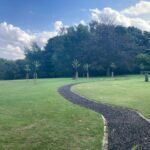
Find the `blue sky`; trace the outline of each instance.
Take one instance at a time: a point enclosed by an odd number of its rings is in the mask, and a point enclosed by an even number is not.
[[[140,29],[144,31],[150,31],[150,0],[0,0],[0,58],[4,58],[13,60],[20,59],[24,58],[24,47],[30,47],[33,42],[37,42],[40,47],[44,47],[48,40],[49,39],[59,34],[60,28],[72,25],[78,25],[80,22],[84,25],[91,21],[96,21],[99,23],[104,23],[102,19],[106,17],[111,17],[116,25],[121,25],[126,27],[133,26]]]
[[[86,21],[90,21],[90,16],[89,9],[92,9],[97,8],[101,9],[105,7],[110,7],[117,10],[121,10],[130,6],[133,5],[139,1],[137,0],[24,0],[26,1],[18,0],[0,0],[0,22],[4,22],[10,23],[21,28],[25,30],[37,31],[48,30],[52,30],[53,26],[53,23],[58,20],[62,20],[65,24],[70,25],[78,22],[83,19]]]

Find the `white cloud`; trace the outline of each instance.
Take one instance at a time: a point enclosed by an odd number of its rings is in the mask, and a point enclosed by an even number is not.
[[[56,21],[54,24],[55,29],[56,31],[60,31],[64,26],[62,21]]]
[[[24,58],[24,47],[30,47],[32,43],[33,42],[37,42],[40,47],[42,47],[46,44],[48,39],[57,35],[57,33],[56,31],[52,32],[42,31],[44,32],[34,33],[28,33],[22,30],[21,28],[17,27],[14,26],[5,22],[1,23],[0,24],[0,58],[13,59],[11,60],[20,59]]]
[[[34,35],[35,39],[34,37],[34,42],[37,42],[40,47],[44,47],[48,40],[49,39],[57,35],[57,32],[56,31],[52,32],[42,31],[44,32],[35,33]]]
[[[150,2],[146,1],[141,1],[135,5],[128,8],[124,9],[121,13],[126,15],[137,16],[145,14],[150,14]]]
[[[108,24],[107,23],[111,22],[117,25],[121,25],[126,27],[133,26],[145,31],[150,31],[150,21],[145,20],[141,18],[136,17],[132,18],[134,17],[129,17],[118,11],[111,8],[105,8],[101,10],[100,10],[96,8],[97,9],[90,9],[91,15],[92,20],[95,21]]]
[[[7,44],[9,45],[4,46],[6,47],[1,47],[0,50],[0,54],[1,58],[10,59],[12,60],[17,59],[23,59],[24,58],[24,54],[20,47],[18,46],[14,46]]]
[[[86,23],[83,19],[82,21],[81,19],[80,24],[85,25],[86,25]]]
[[[23,58],[24,56],[23,50],[24,46],[29,46],[34,37],[28,34],[24,31],[19,28],[14,26],[10,24],[8,24],[5,22],[1,23],[0,24],[0,46],[1,44],[0,49],[0,57],[4,58],[13,59]]]
[[[101,11],[97,8],[95,9],[90,9],[91,15],[92,20],[95,21],[100,22],[99,17],[101,13]]]
[[[32,36],[31,36],[24,31],[22,30],[18,27],[16,27],[10,24],[8,24],[5,22],[1,23],[0,24],[0,36],[1,34],[0,38],[4,40],[9,40],[10,42],[14,42],[15,39],[15,42],[20,42],[24,44],[30,43],[32,39]]]

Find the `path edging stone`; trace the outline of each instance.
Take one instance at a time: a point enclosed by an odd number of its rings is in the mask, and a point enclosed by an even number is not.
[[[104,134],[103,139],[102,150],[108,150],[108,131],[107,122],[104,116],[102,115],[101,114],[104,124]]]
[[[150,123],[150,119],[146,118],[143,114],[137,111],[136,111],[140,117],[147,121],[149,123]]]

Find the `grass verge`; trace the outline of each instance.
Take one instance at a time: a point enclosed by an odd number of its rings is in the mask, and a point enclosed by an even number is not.
[[[71,83],[76,82],[70,79],[46,79],[42,80],[38,80],[37,84],[35,85],[32,80],[27,81],[23,80],[13,81],[0,81],[0,149],[5,150],[41,150],[65,150],[69,149],[74,150],[98,150],[102,147],[103,129],[103,123],[102,119],[100,115],[92,111],[82,108],[78,106],[74,105],[66,100],[58,94],[57,89],[61,86]],[[82,79],[77,82],[85,81]]]

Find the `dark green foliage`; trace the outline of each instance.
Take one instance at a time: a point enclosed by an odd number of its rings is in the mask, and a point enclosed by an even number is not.
[[[25,60],[10,61],[8,60],[0,59],[0,79],[7,80],[12,79],[10,80],[15,79],[20,79],[25,77],[25,72],[24,68],[25,64]]]
[[[67,32],[63,29],[59,36],[49,39],[43,51],[35,42],[30,49],[26,49],[25,54],[27,59],[19,61],[12,61],[0,60],[0,79],[7,79],[24,78],[26,73],[24,69],[26,64],[29,64],[31,69],[30,74],[33,75],[35,71],[34,70],[34,62],[37,61],[39,62],[40,66],[38,70],[38,75],[40,78],[55,77],[71,77],[74,73],[74,69],[71,64],[75,58],[83,66],[85,63],[90,64],[90,75],[93,76],[107,75],[110,76],[111,72],[115,70],[115,74],[125,74],[138,73],[144,65],[144,70],[150,70],[150,32],[143,32],[137,28],[131,27],[127,28],[120,26],[107,25],[103,24],[99,24],[95,22],[91,22],[88,26],[80,25],[73,27],[67,28]],[[81,67],[77,69],[81,75],[85,73],[85,68]]]
[[[136,58],[137,58],[137,63],[138,63],[141,70],[149,70],[150,68],[150,55],[146,53],[141,53],[139,54],[138,54]]]

